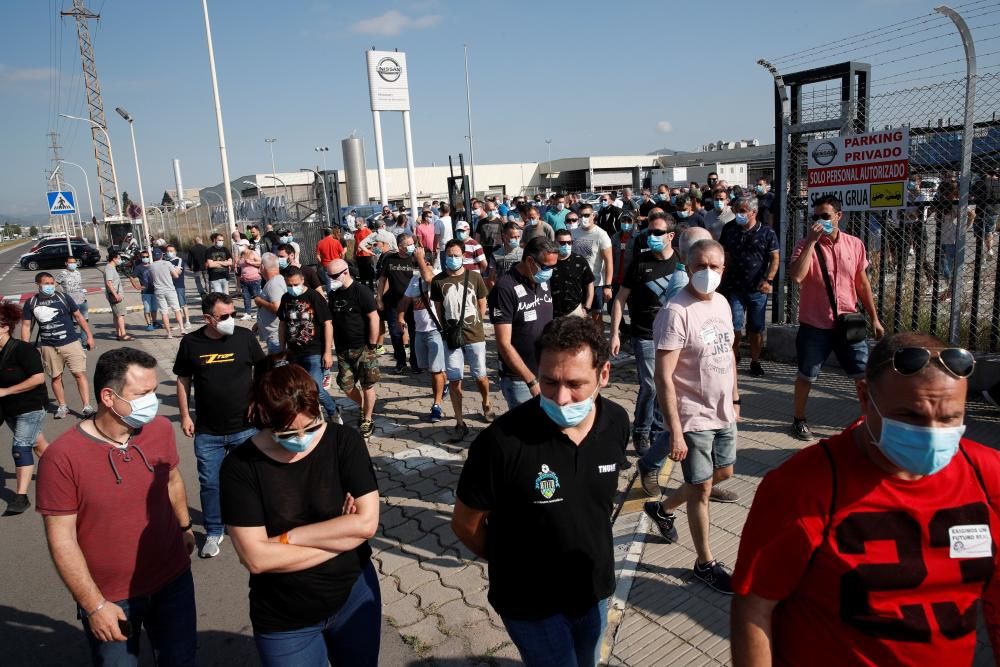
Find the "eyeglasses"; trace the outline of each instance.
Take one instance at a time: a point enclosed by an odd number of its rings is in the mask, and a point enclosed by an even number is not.
[[[302,434],[317,432],[324,424],[323,420],[318,420],[310,425],[300,429],[295,429],[283,431],[274,431],[273,435],[277,437],[291,437]]]
[[[570,223],[574,222],[578,222],[579,218],[575,218],[577,217],[571,218],[567,217],[566,220],[566,221]]]
[[[341,271],[336,273],[329,273],[327,274],[331,280],[336,279],[343,274],[349,270],[345,269]]]
[[[652,236],[662,236],[670,233],[666,230],[659,229],[653,230],[652,229],[648,231],[648,234]]]
[[[959,378],[969,378],[975,369],[975,358],[968,350],[960,348],[931,349],[920,347],[904,347],[895,351],[891,359],[884,361],[882,365],[891,363],[894,371],[902,376],[912,376],[922,371],[934,359],[938,360],[943,368],[952,375]]]
[[[226,313],[218,316],[212,315],[215,320],[220,322],[225,321],[229,319],[235,315],[235,311],[230,313]]]
[[[829,213],[825,213],[821,214],[812,214],[812,222],[817,222],[821,220],[825,220],[828,221],[833,219],[833,215]]]

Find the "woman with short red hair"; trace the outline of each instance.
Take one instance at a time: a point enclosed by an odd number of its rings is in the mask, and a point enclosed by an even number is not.
[[[367,540],[378,530],[379,502],[376,479],[366,445],[356,430],[326,422],[321,415],[317,385],[305,370],[280,355],[271,355],[255,375],[250,407],[251,419],[260,432],[225,457],[220,476],[223,518],[241,561],[250,573],[250,615],[258,651],[263,665],[377,665],[381,624],[381,602],[378,581]]]

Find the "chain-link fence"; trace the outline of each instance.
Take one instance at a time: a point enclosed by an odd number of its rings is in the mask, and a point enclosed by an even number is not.
[[[785,153],[776,155],[787,193],[783,218],[786,262],[806,232],[809,219],[807,188],[807,146],[812,139],[902,127],[909,127],[909,177],[903,209],[888,211],[876,209],[846,213],[840,227],[864,240],[871,265],[869,273],[879,317],[888,332],[917,329],[948,339],[953,308],[956,302],[958,342],[972,349],[996,351],[1000,344],[1000,282],[997,277],[995,230],[1000,204],[1000,124],[995,115],[1000,106],[1000,73],[987,73],[976,76],[971,169],[962,169],[966,77],[921,86],[866,95],[867,82],[851,81],[853,88],[848,96],[838,79],[800,87],[791,110],[784,113]],[[798,289],[786,279],[784,308],[775,313],[775,321],[793,323],[798,321]],[[963,181],[968,184],[968,207],[961,211],[960,196]],[[952,276],[957,272],[957,292],[952,294]],[[837,119],[843,121],[839,127],[829,127]]]

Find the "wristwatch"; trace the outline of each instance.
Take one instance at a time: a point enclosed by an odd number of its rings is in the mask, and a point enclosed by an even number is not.
[[[180,526],[181,533],[182,532],[186,532],[192,528],[193,526],[193,521],[189,520],[188,524],[185,526]]]
[[[538,385],[538,380],[539,379],[535,378],[525,384],[529,388],[533,387],[537,385]]]

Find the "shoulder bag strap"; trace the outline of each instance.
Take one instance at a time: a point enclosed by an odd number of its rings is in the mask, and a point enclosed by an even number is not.
[[[418,277],[418,287],[420,291],[421,298],[425,308],[428,312],[434,325],[440,331],[442,328],[440,323],[436,315],[433,305],[430,301],[426,293],[423,289],[423,282],[421,277]]]
[[[470,270],[466,268],[466,273],[463,285],[462,299],[462,303],[460,311],[459,326],[464,326],[464,318],[467,300],[467,293],[470,275]]]
[[[836,321],[839,316],[835,295],[830,277],[827,268],[824,255],[818,245],[819,241],[814,248],[819,263],[827,294],[832,309],[834,321]]]

